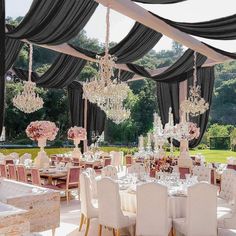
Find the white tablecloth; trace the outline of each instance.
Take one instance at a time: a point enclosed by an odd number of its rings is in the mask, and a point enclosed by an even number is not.
[[[168,200],[169,216],[171,218],[182,218],[186,216],[186,202],[187,198],[184,196],[170,196]],[[136,205],[136,196],[135,192],[131,192],[127,190],[121,190],[120,193],[122,210],[131,212],[136,213],[137,206]]]

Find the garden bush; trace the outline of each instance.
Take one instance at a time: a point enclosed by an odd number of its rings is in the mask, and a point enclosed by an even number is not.
[[[226,150],[229,150],[230,148],[230,136],[226,136],[228,137],[210,137],[210,149]]]

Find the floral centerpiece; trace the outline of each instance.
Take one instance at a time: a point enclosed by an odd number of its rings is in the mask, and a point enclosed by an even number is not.
[[[81,127],[74,126],[69,129],[67,134],[68,138],[69,139],[74,141],[74,143],[75,147],[73,152],[72,153],[72,157],[76,158],[80,158],[81,157],[81,153],[79,148],[78,147],[79,144],[81,140],[86,140],[87,138],[87,133],[85,128]]]
[[[180,158],[186,160],[186,158],[190,160],[189,151],[189,141],[198,138],[200,134],[200,129],[195,123],[191,122],[185,122],[187,121],[179,123],[175,127],[175,131],[176,135],[175,139],[179,141],[180,141]],[[190,164],[190,161],[189,162]]]
[[[49,159],[47,156],[45,150],[44,152],[44,148],[46,145],[46,141],[48,140],[53,141],[57,135],[58,129],[55,124],[55,123],[48,121],[34,121],[29,124],[26,129],[26,133],[27,135],[30,139],[38,142],[38,146],[40,147],[40,151],[35,159],[35,166],[39,168],[45,168],[49,166]]]

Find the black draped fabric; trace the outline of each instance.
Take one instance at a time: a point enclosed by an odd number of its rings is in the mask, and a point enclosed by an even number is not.
[[[94,12],[98,5],[95,1],[91,0],[34,0],[32,4],[30,9],[22,21],[15,29],[8,33],[9,37],[17,39],[27,39],[33,43],[44,44],[49,44],[54,45],[64,43],[68,41],[77,35],[84,27]]]
[[[12,39],[8,37],[6,37],[5,40],[6,51],[5,56],[5,72],[9,70],[15,61],[24,43],[19,40],[15,39]],[[9,31],[13,29],[14,29],[14,27],[10,25],[6,25],[6,26],[8,30]]]
[[[5,2],[4,0],[0,0],[0,135],[1,135],[4,122],[4,116],[5,98]]]
[[[68,97],[70,110],[71,118],[71,122],[72,126],[80,126],[84,127],[84,111],[85,101],[83,98],[83,91],[82,86],[79,81],[75,81],[69,85],[68,88]],[[104,131],[105,123],[105,119],[106,117],[104,112],[95,104],[93,104],[88,101],[87,102],[87,131],[88,145],[90,145],[92,141],[92,132],[94,131],[100,134]]]
[[[179,82],[187,79],[188,75],[192,73],[193,71],[193,64],[194,52],[190,49],[188,49],[175,63],[166,70],[160,74],[159,75],[151,76],[149,72],[142,67],[137,65],[131,64],[127,64],[130,70],[137,74],[142,76],[145,77],[150,78],[156,81],[169,83],[174,81]],[[207,58],[201,54],[197,53],[197,67],[201,67],[201,65],[205,62]]]
[[[152,14],[166,22],[168,24],[186,33],[197,36],[210,39],[221,40],[231,40],[236,39],[236,14],[229,16],[212,20],[203,22],[190,23],[180,22],[175,22],[164,18],[159,16],[152,13]]]
[[[213,49],[217,52],[223,55],[233,59],[236,59],[236,53],[233,53],[222,50],[214,47],[210,45],[205,43],[207,46]]]
[[[36,82],[37,85],[41,87],[48,88],[63,88],[67,86],[73,82],[80,73],[84,67],[86,63],[86,60],[75,58],[75,57],[63,54],[60,54],[55,61],[47,71],[41,76],[34,72],[32,72],[32,81]],[[17,68],[13,68],[18,77],[23,80],[28,80],[28,71],[27,71]]]
[[[132,1],[141,3],[154,4],[170,4],[182,2],[187,0],[132,0]]]
[[[133,78],[134,77],[134,73],[128,71],[124,71],[122,70],[120,74],[120,80],[124,82],[129,80]]]
[[[179,81],[174,81],[174,77],[171,83],[157,82],[157,93],[158,103],[160,114],[163,124],[163,125],[168,122],[168,115],[169,107],[172,107],[173,111],[174,119],[175,124],[180,122],[179,111],[180,104],[179,103]],[[210,107],[211,107],[212,94],[213,92],[215,75],[214,77],[214,67],[205,67],[199,69],[197,75],[198,73],[198,79],[197,84],[201,85],[201,96],[208,102]],[[199,138],[194,140],[190,141],[189,146],[190,148],[194,148],[200,143],[206,129],[208,121],[210,109],[201,115],[193,118],[189,121],[196,123],[200,129],[200,134]],[[193,82],[193,76],[189,75],[187,79],[188,83],[188,88]],[[177,146],[180,144],[175,140],[173,145]]]
[[[116,63],[129,63],[137,60],[141,58],[153,48],[161,38],[162,34],[151,29],[137,22],[136,22],[130,31],[123,40],[122,40],[116,45],[109,50],[109,54],[116,56],[117,60]],[[69,45],[78,51],[92,58],[96,58],[96,55],[104,55],[104,53],[100,53],[100,54],[81,48],[72,44]]]

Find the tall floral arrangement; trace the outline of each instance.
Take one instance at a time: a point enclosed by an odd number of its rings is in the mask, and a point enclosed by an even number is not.
[[[182,122],[184,123],[180,123],[175,126],[176,139],[180,141],[180,140],[185,139],[189,140],[189,141],[193,139],[197,139],[199,137],[200,133],[200,129],[195,123],[191,122]]]
[[[87,138],[87,133],[85,128],[81,127],[73,126],[75,127],[72,127],[69,129],[67,134],[68,138],[68,139],[73,140],[77,139],[82,140],[86,140]]]
[[[44,139],[52,141],[54,140],[56,136],[59,129],[56,126],[54,122],[46,121],[33,121],[27,126],[26,131],[27,136],[32,140],[37,141],[40,139]]]

